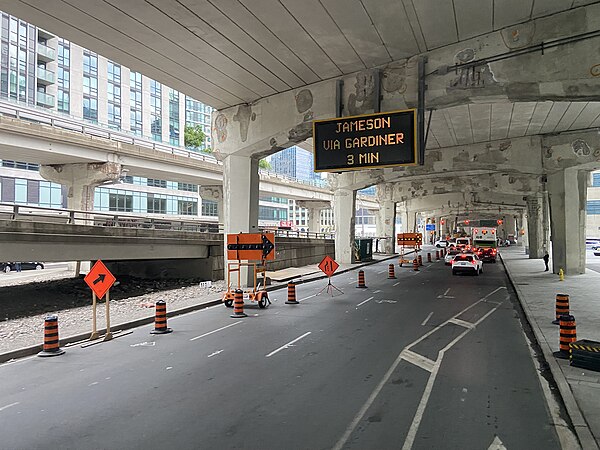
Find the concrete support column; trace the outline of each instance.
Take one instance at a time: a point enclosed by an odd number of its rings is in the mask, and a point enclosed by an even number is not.
[[[514,215],[513,214],[509,214],[505,216],[505,220],[504,227],[506,235],[505,237],[508,238],[508,236],[512,234],[513,235],[518,238],[517,234],[516,233],[516,220]]]
[[[258,171],[258,160],[250,157],[231,155],[224,159],[223,174],[223,206],[225,233],[258,233],[259,178]]]
[[[334,212],[335,234],[335,258],[338,263],[351,263],[355,262],[354,251],[355,223],[355,214],[356,190],[339,188],[334,191]]]
[[[568,275],[584,273],[586,260],[585,239],[586,209],[588,172],[574,168],[568,168],[548,176],[547,188],[549,198],[552,251],[552,258],[553,272],[557,274],[561,267]]]
[[[218,219],[219,223],[224,223],[224,212],[223,189],[223,185],[209,185],[207,186],[201,186],[199,189],[199,194],[202,200],[203,201],[208,200],[217,202],[217,207]]]
[[[121,175],[122,167],[120,163],[106,162],[104,163],[81,163],[50,165],[42,165],[40,168],[40,175],[45,179],[49,181],[61,184],[66,186],[68,190],[67,199],[67,208],[82,211],[93,211],[94,207],[94,191],[96,187],[104,183],[118,181]]]
[[[331,201],[311,200],[296,200],[296,206],[308,209],[308,227],[310,232],[316,233],[320,233],[321,229],[321,211],[327,209],[331,208]]]
[[[395,231],[396,209],[396,204],[391,200],[386,200],[380,203],[380,208],[376,217],[376,235],[379,237],[383,237],[388,238],[383,240],[384,253],[391,254],[395,253]]]
[[[544,246],[545,241],[544,237],[543,216],[543,210],[544,194],[535,194],[527,197],[527,223],[528,227],[527,229],[529,249],[529,259],[535,259],[542,258],[548,248]]]
[[[258,233],[259,185],[258,160],[250,157],[231,155],[224,159],[223,172],[223,206],[224,234],[251,233]],[[246,279],[248,285],[253,284],[253,275],[244,266],[239,274],[243,284]],[[225,238],[225,268],[227,268],[227,244]],[[233,280],[237,279],[234,273]]]
[[[377,186],[377,198],[379,202],[380,208],[376,216],[376,233],[377,237],[385,237],[383,244],[384,253],[389,254],[395,253],[395,232],[396,210],[396,203],[392,200],[393,186],[389,183],[385,184],[381,184]]]
[[[407,221],[406,228],[405,232],[416,232],[417,220],[417,212],[415,211],[408,210],[407,213]]]

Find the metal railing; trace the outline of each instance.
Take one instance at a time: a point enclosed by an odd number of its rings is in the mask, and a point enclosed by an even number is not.
[[[49,60],[54,61],[56,58],[56,53],[55,49],[46,45],[42,44],[38,42],[37,45],[37,53],[42,56]]]
[[[274,233],[276,237],[302,238],[321,239],[334,239],[336,235],[329,233],[312,232],[306,231],[288,230],[265,228],[261,228],[260,231],[263,232]]]
[[[113,213],[93,212],[14,204],[0,203],[0,219],[27,222],[96,226],[98,227],[131,228],[157,230],[184,231],[203,233],[223,233],[223,225],[216,221],[202,220],[204,219],[172,218],[163,216],[155,217]]]

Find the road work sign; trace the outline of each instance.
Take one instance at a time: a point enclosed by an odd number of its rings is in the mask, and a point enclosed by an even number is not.
[[[318,266],[319,269],[329,277],[331,277],[339,267],[339,264],[333,259],[329,256],[325,256]]]
[[[230,260],[275,260],[275,240],[274,233],[240,233],[238,234],[227,234],[227,259]]]
[[[315,121],[313,123],[313,134],[315,161],[315,172],[334,172],[407,165],[413,165],[417,163],[417,131],[416,110],[407,110]]]
[[[397,244],[405,246],[422,246],[422,237],[421,233],[399,233],[397,236]]]
[[[99,299],[103,298],[106,293],[112,286],[116,280],[114,276],[102,262],[101,260],[98,260],[84,279],[87,285],[89,286]]]

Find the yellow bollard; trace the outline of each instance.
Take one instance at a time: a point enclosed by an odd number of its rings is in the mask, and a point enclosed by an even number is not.
[[[560,281],[564,281],[564,272],[562,268],[560,268],[558,273]]]

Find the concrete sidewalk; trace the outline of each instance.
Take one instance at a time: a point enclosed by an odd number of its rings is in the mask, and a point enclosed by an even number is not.
[[[569,294],[570,299],[570,310],[577,322],[577,338],[600,341],[600,301],[598,294],[600,287],[600,274],[588,269],[585,274],[567,277],[561,282],[556,274],[544,271],[544,262],[540,259],[528,259],[522,247],[501,249],[501,257],[540,345],[558,386],[583,449],[597,449],[600,441],[600,372],[591,371],[570,366],[568,360],[555,358],[552,353],[558,350],[559,342],[559,326],[551,324],[555,314],[555,298],[557,293]]]

